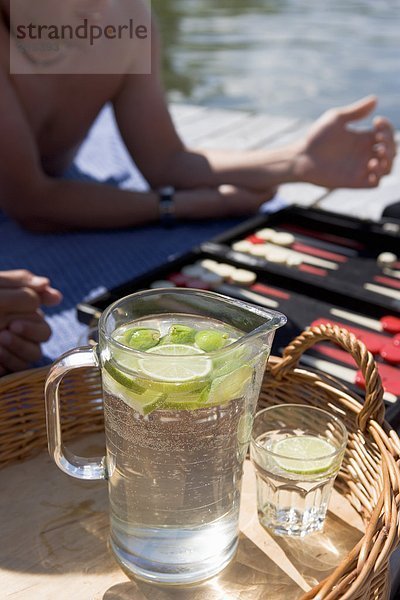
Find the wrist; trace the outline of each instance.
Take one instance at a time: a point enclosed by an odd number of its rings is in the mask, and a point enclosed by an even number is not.
[[[302,171],[303,163],[302,158],[304,151],[304,144],[301,140],[272,150],[266,150],[258,151],[256,157],[254,174],[252,184],[247,187],[262,191],[268,188],[273,188],[283,184],[298,182],[302,180]]]
[[[217,188],[200,188],[198,189],[178,191],[175,197],[175,203],[176,217],[179,219],[188,220],[195,219],[195,220],[213,217],[216,217],[221,209],[221,197]]]
[[[283,174],[281,183],[287,183],[306,182],[306,162],[305,143],[302,141],[298,141],[285,148],[284,153],[286,163],[285,166],[285,173]]]
[[[175,193],[175,188],[171,186],[164,186],[158,189],[158,200],[159,216],[161,224],[165,227],[170,227],[174,225],[176,221]]]

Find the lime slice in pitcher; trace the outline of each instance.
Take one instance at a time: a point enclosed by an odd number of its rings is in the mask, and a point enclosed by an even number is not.
[[[180,344],[165,344],[167,345],[158,346],[147,351],[147,356],[139,361],[139,367],[143,374],[150,380],[154,382],[158,382],[180,384],[193,384],[196,388],[199,380],[203,380],[210,374],[212,366],[211,360],[205,357],[203,351],[191,346]]]
[[[109,366],[103,374],[103,382],[110,393],[120,398],[129,406],[144,416],[149,414],[158,408],[161,408],[166,397],[166,395],[156,391],[146,389],[138,385],[132,380],[116,369]]]
[[[137,378],[128,375],[124,373],[119,369],[114,366],[109,362],[105,362],[105,369],[114,380],[126,388],[138,394],[142,394],[145,390],[145,387],[140,385],[137,381]]]
[[[329,470],[335,458],[336,450],[335,446],[327,440],[311,435],[290,436],[278,441],[273,445],[272,452],[278,455],[274,457],[277,464],[284,470],[292,473],[308,475],[313,474],[320,474]]]
[[[249,365],[245,364],[226,375],[214,378],[211,384],[207,401],[213,404],[222,404],[236,398],[239,398],[244,392],[246,387],[251,380],[253,373],[253,368]]]

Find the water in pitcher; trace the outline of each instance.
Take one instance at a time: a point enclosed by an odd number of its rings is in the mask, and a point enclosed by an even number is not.
[[[146,318],[117,329],[113,336],[122,346],[107,361],[103,370],[104,401],[107,444],[107,467],[109,476],[112,548],[121,564],[139,577],[160,582],[188,583],[212,576],[228,563],[235,551],[237,542],[237,528],[243,460],[247,450],[255,405],[263,371],[259,362],[267,360],[265,354],[233,344],[243,334],[219,321],[192,316],[171,314],[157,318]],[[131,349],[140,351],[136,358]]]

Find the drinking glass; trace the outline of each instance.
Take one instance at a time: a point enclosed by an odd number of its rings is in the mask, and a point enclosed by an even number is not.
[[[251,460],[255,468],[257,483],[257,503],[259,522],[275,534],[302,537],[310,533],[322,530],[334,481],[340,468],[347,441],[347,432],[341,421],[335,416],[324,410],[310,406],[295,404],[284,404],[264,409],[257,413],[254,419],[250,448]]]
[[[275,331],[287,321],[282,314],[213,293],[187,289],[158,289],[134,294],[118,301],[105,310],[100,319],[98,343],[94,348],[80,348],[67,353],[56,362],[48,375],[46,393],[49,450],[57,465],[68,474],[81,479],[107,479],[110,507],[110,546],[117,560],[127,572],[147,581],[171,584],[191,583],[214,576],[230,561],[236,550],[238,538],[238,518],[243,461],[249,444],[253,415]],[[61,434],[59,388],[62,378],[72,369],[89,366],[98,367],[102,376],[106,441],[106,457],[89,460],[75,456],[63,447]],[[193,332],[199,335],[197,346],[190,342]],[[224,344],[217,349],[210,349],[222,340]]]

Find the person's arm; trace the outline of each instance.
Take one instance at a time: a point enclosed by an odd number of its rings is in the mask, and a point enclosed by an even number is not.
[[[305,182],[329,188],[367,188],[377,186],[382,176],[390,172],[396,151],[393,128],[387,119],[376,116],[372,129],[356,130],[351,128],[351,124],[368,116],[376,106],[377,101],[375,97],[368,97],[347,106],[331,109],[314,122],[306,136],[293,144],[278,149],[241,152],[204,151],[200,154],[207,158],[212,171],[225,180],[236,185],[247,185],[256,189],[261,189],[266,186],[277,186],[282,183]]]
[[[28,229],[39,231],[51,231],[82,228],[119,228],[159,221],[159,201],[157,192],[139,193],[122,190],[108,185],[56,179],[47,176],[41,167],[38,149],[26,118],[7,76],[3,71],[0,75],[0,131],[0,206],[6,213]],[[231,187],[219,189],[204,189],[182,191],[176,194],[177,215],[182,218],[204,218],[210,216],[220,216],[248,214],[257,210],[258,206],[268,198],[264,192],[241,191]]]
[[[43,171],[37,146],[22,108],[5,71],[0,73],[0,157],[0,206],[9,215],[30,229],[47,230],[66,229],[70,228],[119,227],[147,222],[158,218],[157,198],[154,193],[144,194],[136,194],[122,191],[106,185],[70,181],[48,177]]]
[[[367,117],[375,107],[377,99],[370,97],[345,107],[330,110],[314,123],[307,136],[295,143],[279,149],[247,151],[234,151],[194,150],[185,147],[176,131],[167,108],[160,76],[160,41],[156,26],[152,34],[152,75],[127,75],[124,84],[114,101],[115,112],[121,133],[131,155],[153,188],[167,184],[173,185],[179,189],[202,187],[216,187],[222,184],[229,184],[242,188],[267,191],[283,183],[298,181],[313,183],[331,188],[340,187],[371,187],[377,185],[381,177],[390,171],[395,153],[395,147],[392,127],[386,119],[377,118],[369,131],[354,131],[349,128],[350,122]]]

